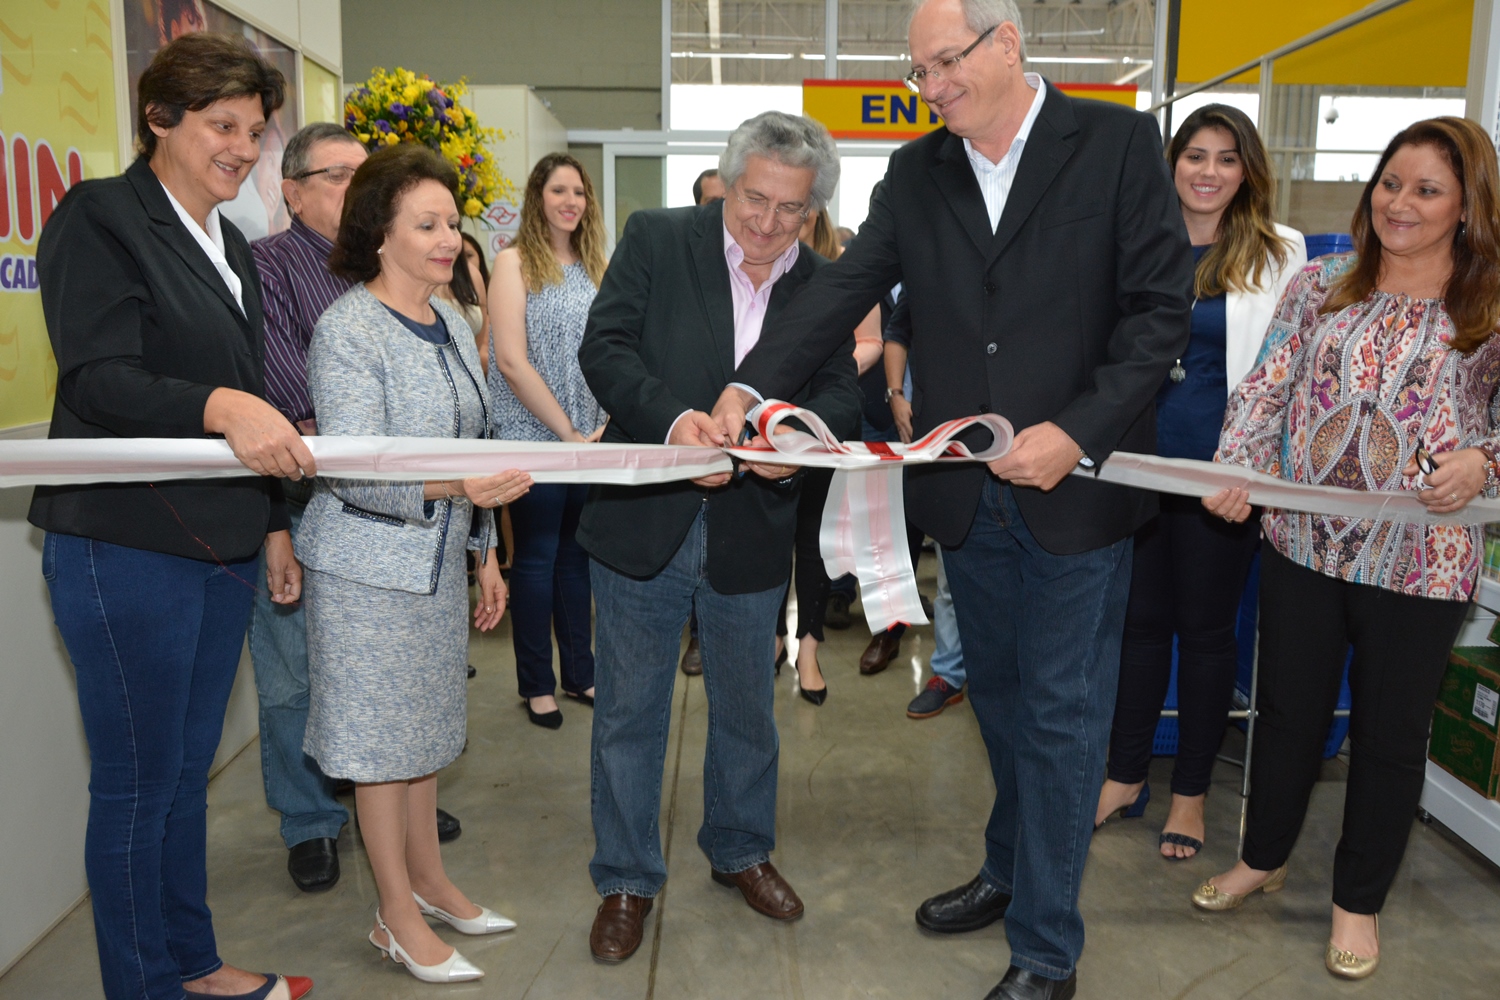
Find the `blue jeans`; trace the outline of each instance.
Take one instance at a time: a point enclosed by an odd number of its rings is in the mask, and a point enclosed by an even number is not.
[[[966,541],[943,553],[965,654],[971,702],[987,747],[997,794],[986,831],[986,860],[980,874],[989,884],[1014,896],[1005,918],[1012,963],[1042,976],[1061,980],[1072,973],[1084,945],[1084,926],[1077,904],[1104,768],[1115,698],[1131,564],[1131,539],[1079,554],[1058,556],[1044,550],[1028,530],[1008,487],[989,479]]]
[[[221,967],[206,897],[206,786],[236,672],[256,582],[254,557],[222,565],[125,547],[78,536],[47,533],[42,563],[56,622],[74,666],[81,714],[91,758],[90,799],[85,855],[104,993],[109,1000],[181,1000],[184,982],[206,976]]]
[[[592,738],[592,816],[597,848],[589,869],[599,893],[654,897],[667,879],[658,826],[662,780],[681,632],[691,610],[697,612],[708,717],[703,816],[697,842],[715,869],[732,874],[767,861],[774,844],[779,741],[773,713],[775,626],[785,584],[757,593],[727,595],[716,592],[707,581],[707,528],[701,509],[674,557],[664,569],[647,580],[622,575],[594,560],[591,571],[597,612],[598,672]]]
[[[281,814],[280,833],[287,847],[318,838],[337,838],[349,815],[333,794],[334,783],[302,749],[310,702],[304,605],[283,606],[271,602],[269,591],[258,585],[248,635],[259,702],[259,723],[262,772],[267,804]],[[306,505],[288,500],[294,542]],[[264,580],[264,562],[257,566],[256,581]]]
[[[943,552],[940,547],[936,550],[937,564],[937,586],[934,602],[934,651],[929,664],[932,673],[954,688],[962,688],[966,680],[962,647],[953,600],[945,569]]]
[[[591,645],[591,598],[589,558],[576,539],[579,520],[589,489],[588,485],[538,484],[525,496],[509,505],[515,547],[510,574],[510,608],[519,692],[522,699],[554,694],[556,689],[552,664],[552,636],[556,630],[563,691],[579,694],[594,686],[595,660]]]

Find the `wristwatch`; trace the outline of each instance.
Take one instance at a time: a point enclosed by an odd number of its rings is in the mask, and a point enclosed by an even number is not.
[[[905,396],[902,387],[888,387],[885,392],[885,403],[890,404],[893,396]]]

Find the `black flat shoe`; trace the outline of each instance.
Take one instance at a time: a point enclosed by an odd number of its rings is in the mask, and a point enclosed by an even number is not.
[[[332,888],[340,879],[340,867],[336,838],[315,838],[295,844],[289,849],[288,871],[295,885],[304,892],[312,893],[325,891]]]
[[[592,708],[595,703],[594,696],[584,693],[579,693],[564,691],[564,696],[570,699]]]
[[[961,933],[983,928],[1002,918],[1011,900],[1011,895],[991,886],[980,877],[976,877],[964,885],[930,898],[922,903],[916,912],[916,920],[921,927],[939,933]]]
[[[446,843],[457,839],[462,834],[462,828],[459,819],[441,808],[437,808],[436,814],[438,838],[440,843]]]
[[[471,663],[467,667],[467,678],[472,679],[477,676],[477,670]]]
[[[787,649],[784,645],[776,660],[774,665],[775,671],[775,675],[779,677],[783,665],[788,662],[788,654]]]
[[[547,713],[538,713],[533,711],[528,700],[523,700],[522,705],[526,712],[529,720],[534,725],[553,730],[559,729],[563,723],[563,717],[559,708]]]
[[[1076,992],[1077,977],[1075,972],[1064,980],[1050,979],[1012,965],[1003,978],[986,996],[985,1000],[1071,1000]]]
[[[813,690],[805,688],[799,686],[799,693],[802,698],[816,706],[822,706],[826,700],[828,689],[826,683],[823,688]]]

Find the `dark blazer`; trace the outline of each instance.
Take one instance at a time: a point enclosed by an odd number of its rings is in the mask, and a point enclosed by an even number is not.
[[[582,371],[595,397],[610,417],[603,441],[663,444],[677,416],[689,408],[709,412],[734,373],[733,302],[723,240],[722,201],[700,207],[639,211],[631,215],[591,309],[579,356]],[[686,481],[646,487],[594,486],[582,515],[577,539],[592,556],[621,573],[645,579],[663,569],[679,548],[700,507],[707,505],[708,578],[715,590],[728,594],[759,592],[784,583],[790,572],[800,476],[784,487],[751,473],[708,491]],[[857,320],[828,340],[828,349],[790,395],[779,397],[814,410],[840,437],[857,437],[860,410],[852,336]],[[825,260],[803,245],[794,266],[774,284],[765,320],[768,326]]]
[[[216,387],[227,387],[262,395],[262,316],[255,268],[247,241],[228,219],[221,219],[226,258],[242,284],[243,315],[213,263],[180,220],[147,160],[138,158],[121,176],[81,182],[62,199],[38,241],[38,266],[45,321],[59,369],[50,438],[202,437],[205,402]],[[243,478],[146,484],[37,487],[28,519],[42,529],[206,561],[247,557],[259,549],[267,532],[290,526],[278,481],[249,475]]]
[[[1117,450],[1151,453],[1155,448],[1154,398],[1168,370],[1188,342],[1193,259],[1154,119],[1116,105],[1070,98],[1049,84],[996,231],[992,233],[981,192],[961,139],[942,128],[897,150],[859,234],[839,261],[817,274],[741,364],[738,380],[772,396],[799,386],[835,346],[835,332],[855,323],[898,278],[903,281],[910,316],[914,432],[919,435],[948,419],[995,411],[1019,430],[1049,420],[1069,434],[1097,464]],[[1055,490],[1014,489],[1027,526],[1043,547],[1059,555],[1086,551],[1124,539],[1156,512],[1155,495],[1070,475]],[[947,547],[962,543],[974,518],[986,469],[979,464],[947,464],[908,471],[905,509],[910,520]]]

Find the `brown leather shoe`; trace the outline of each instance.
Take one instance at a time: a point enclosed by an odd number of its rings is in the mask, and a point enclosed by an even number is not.
[[[726,873],[711,869],[713,881],[725,886],[739,889],[750,907],[763,915],[780,920],[791,920],[801,916],[804,910],[803,903],[789,884],[779,873],[771,863],[767,861],[740,872]]]
[[[592,954],[599,961],[611,963],[622,962],[636,952],[642,941],[644,921],[653,906],[653,899],[621,893],[604,896],[599,907],[591,929],[589,941]]]
[[[889,629],[874,636],[860,658],[858,671],[863,675],[874,675],[884,670],[899,652],[900,636],[894,635]]]
[[[690,637],[689,642],[681,657],[680,669],[685,676],[699,676],[703,672],[700,646],[697,637]]]

